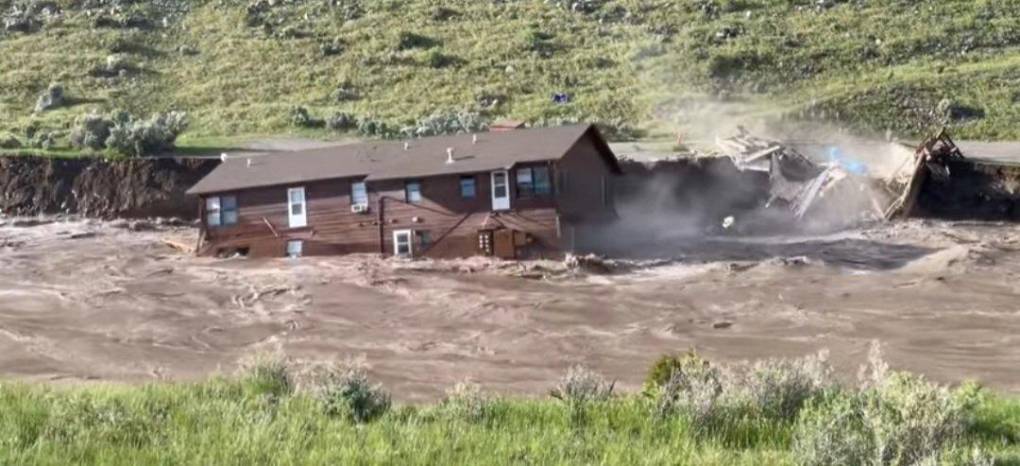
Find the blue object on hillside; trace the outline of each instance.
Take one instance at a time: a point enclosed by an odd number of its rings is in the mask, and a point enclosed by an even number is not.
[[[837,164],[852,174],[861,175],[867,175],[869,170],[866,164],[844,154],[839,147],[831,146],[829,149],[829,161]]]
[[[553,95],[553,99],[554,103],[560,104],[564,104],[569,103],[570,99],[570,98],[569,94],[563,93],[557,93]]]

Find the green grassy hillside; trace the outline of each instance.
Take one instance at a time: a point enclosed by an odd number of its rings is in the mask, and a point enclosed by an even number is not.
[[[0,0],[0,130],[27,144],[51,133],[50,149],[65,147],[74,121],[90,110],[124,110],[139,117],[174,110],[187,112],[191,123],[184,142],[228,141],[247,135],[299,133],[325,137],[346,130],[372,136],[391,134],[416,122],[445,124],[444,114],[484,120],[507,117],[544,125],[573,120],[596,120],[617,131],[614,138],[667,134],[682,126],[691,104],[716,101],[735,103],[756,116],[832,121],[845,126],[906,137],[923,133],[947,119],[959,137],[991,139],[1020,139],[1020,3],[989,0],[900,1],[822,0],[161,0]],[[37,100],[52,82],[62,85],[67,101],[51,110],[35,111]],[[326,126],[322,121],[342,112],[358,123]],[[306,107],[311,120],[292,117],[294,106]],[[569,103],[553,103],[556,92],[570,95]]]

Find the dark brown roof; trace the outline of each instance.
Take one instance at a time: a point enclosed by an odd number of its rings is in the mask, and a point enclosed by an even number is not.
[[[458,173],[470,173],[510,168],[517,163],[558,160],[584,135],[591,135],[602,156],[615,172],[620,173],[616,158],[597,130],[590,124],[558,127],[433,137],[391,142],[374,142],[248,157],[229,158],[188,191],[189,194],[204,194],[260,187],[348,177],[366,177],[368,181],[407,178],[415,178]],[[448,147],[453,149],[453,163],[448,163]]]

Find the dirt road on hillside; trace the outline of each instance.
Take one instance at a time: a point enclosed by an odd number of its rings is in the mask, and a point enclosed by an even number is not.
[[[127,224],[80,221],[30,223],[0,220],[0,374],[9,378],[64,381],[103,380],[138,382],[160,378],[191,379],[233,370],[238,360],[257,352],[279,348],[299,362],[365,355],[375,376],[403,400],[430,400],[458,381],[469,377],[496,391],[543,395],[570,364],[585,363],[620,381],[623,388],[636,388],[656,355],[695,346],[708,357],[725,360],[804,355],[827,347],[840,373],[852,378],[872,339],[881,341],[892,367],[919,371],[937,380],[951,382],[974,378],[1002,390],[1020,392],[1020,227],[988,224],[902,223],[819,238],[755,239],[678,243],[672,261],[600,275],[570,272],[560,263],[505,264],[481,259],[446,262],[385,260],[370,256],[265,260],[193,258],[162,243],[167,237],[190,243],[195,237],[191,228],[158,227],[150,231],[130,231]]]

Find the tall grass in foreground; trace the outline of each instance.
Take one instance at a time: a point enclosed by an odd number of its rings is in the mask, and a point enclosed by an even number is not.
[[[1020,460],[1020,400],[997,397],[970,385],[951,391],[909,374],[883,373],[860,389],[832,384],[824,359],[818,357],[718,366],[693,355],[669,359],[667,376],[653,377],[642,394],[616,395],[602,377],[584,368],[573,368],[554,388],[556,396],[545,399],[514,399],[489,396],[476,384],[466,382],[453,387],[439,404],[423,406],[393,406],[383,388],[369,383],[363,364],[352,361],[299,371],[279,358],[257,358],[235,377],[219,377],[193,384],[158,383],[140,387],[112,386],[63,388],[7,383],[0,385],[0,464],[651,464],[1018,464]]]

